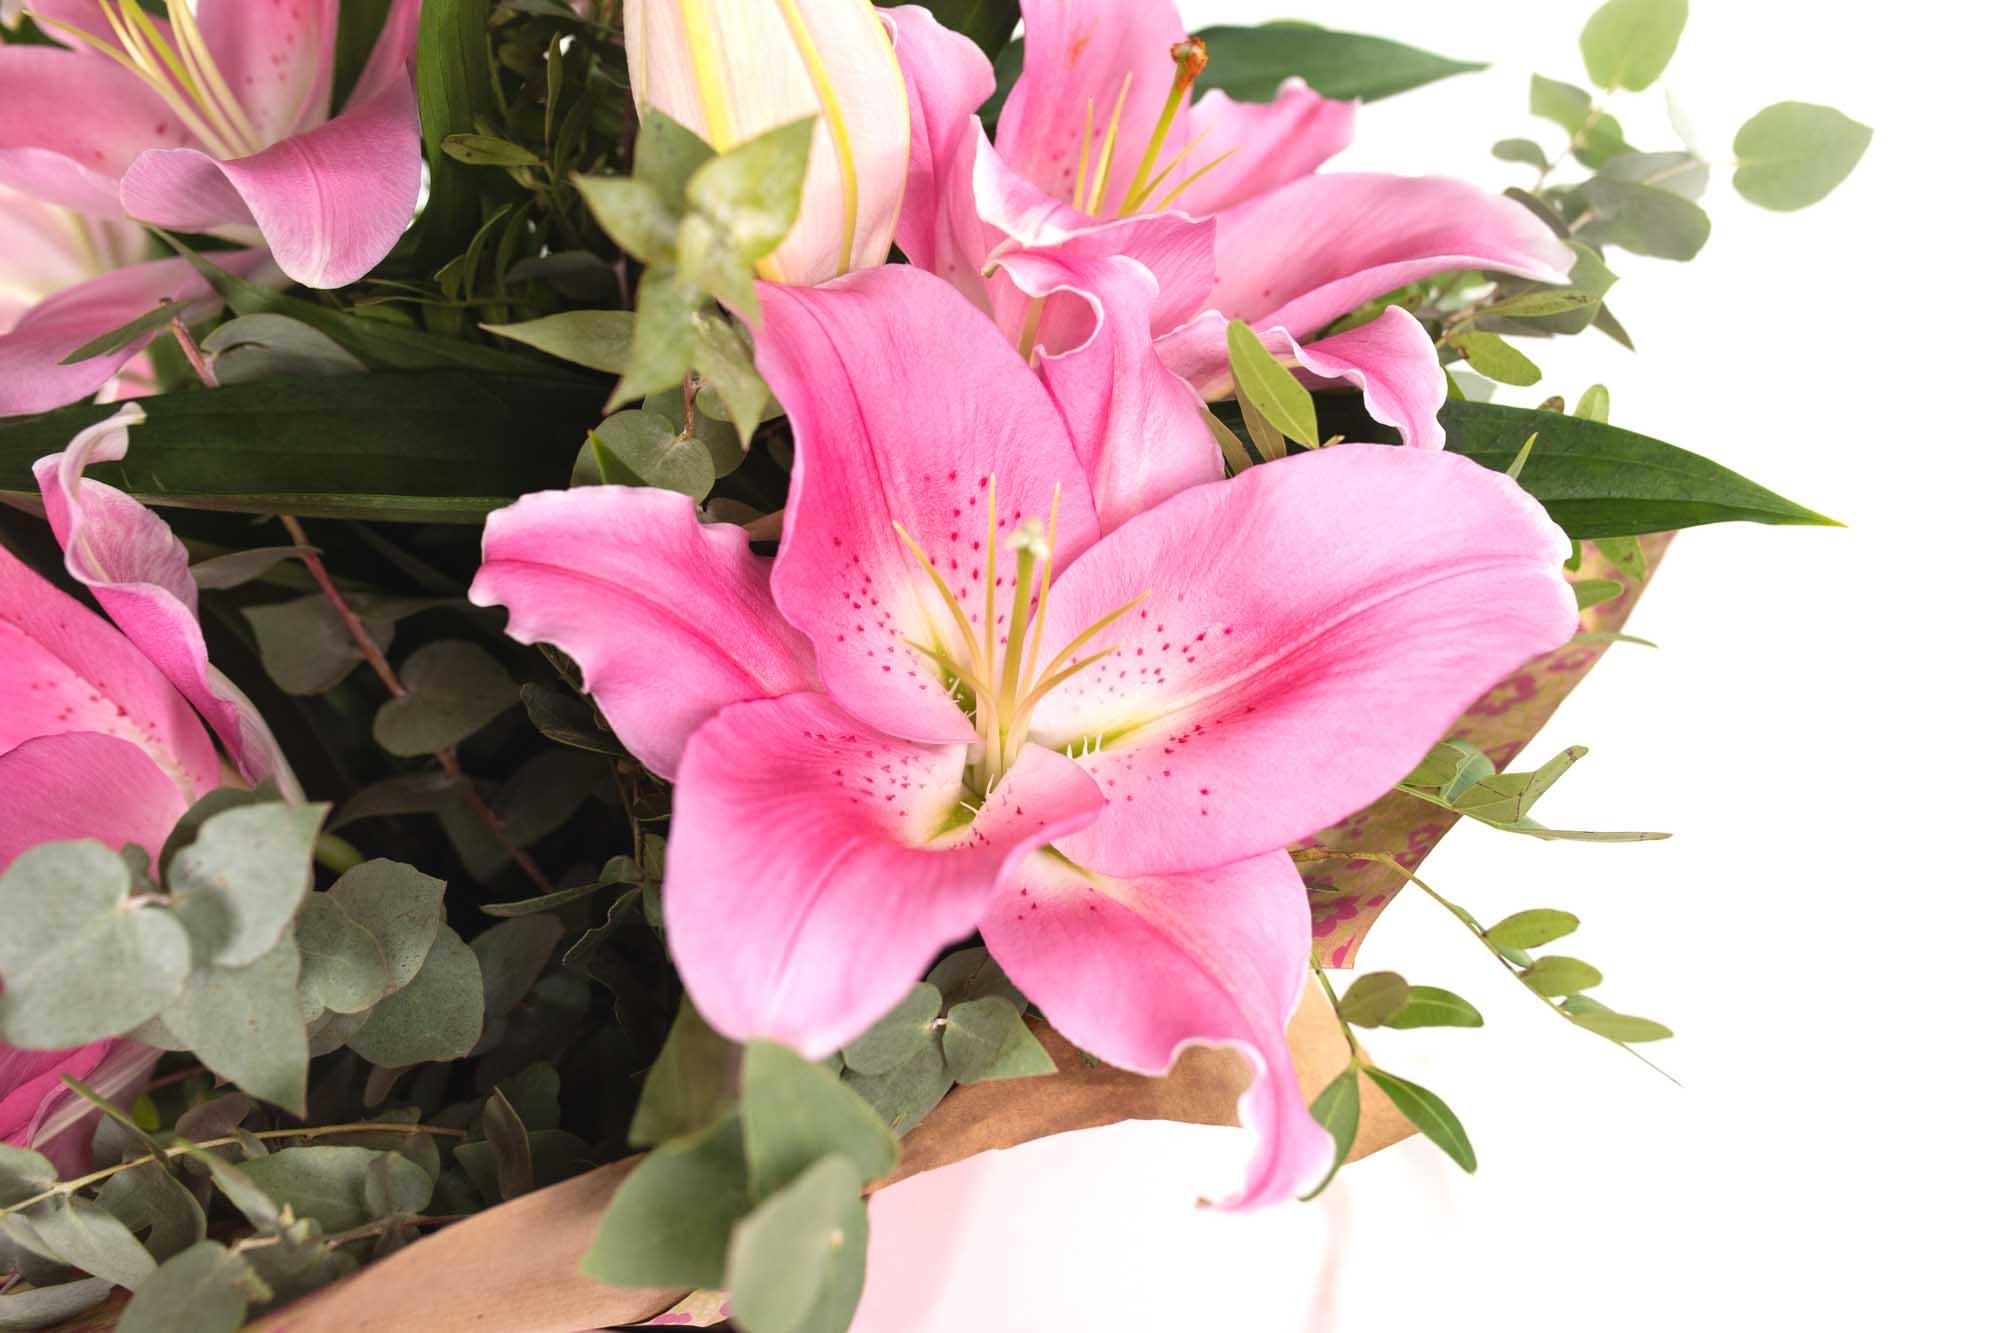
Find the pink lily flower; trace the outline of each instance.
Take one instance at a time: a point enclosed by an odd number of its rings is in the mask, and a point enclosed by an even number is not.
[[[1237,1207],[1286,1198],[1326,1164],[1331,1145],[1297,1094],[1283,1029],[1303,986],[1311,933],[1303,884],[1284,849],[1389,789],[1491,681],[1574,633],[1576,606],[1559,573],[1570,543],[1511,480],[1450,453],[1361,445],[1327,449],[1184,490],[1106,534],[1084,460],[1056,402],[993,324],[942,281],[907,266],[887,266],[813,289],[767,287],[757,363],[791,417],[797,449],[783,539],[775,562],[753,556],[741,528],[703,524],[691,500],[664,491],[597,487],[532,495],[489,519],[473,602],[507,606],[514,638],[556,644],[577,661],[595,701],[640,761],[677,785],[664,901],[668,941],[689,992],[720,1032],[787,1041],[812,1058],[834,1051],[894,1005],[940,949],[977,927],[1007,972],[1065,1035],[1112,1064],[1158,1074],[1188,1042],[1231,1043],[1257,1070],[1240,1112],[1261,1146]],[[1143,437],[1122,436],[1110,448],[1144,453]]]
[[[165,22],[147,15],[134,0],[45,0],[29,10],[63,46],[0,46],[0,184],[95,217],[130,217],[180,231],[207,232],[265,244],[286,276],[312,287],[338,287],[359,279],[385,257],[414,215],[421,184],[420,126],[409,64],[414,52],[419,0],[394,0],[380,39],[345,106],[329,114],[339,0],[203,0],[197,16],[187,0],[167,0]]]
[[[914,263],[940,273],[994,317],[1026,353],[1052,358],[1087,347],[1102,328],[1090,307],[1103,290],[1088,261],[1124,254],[1151,270],[1160,289],[1149,319],[1162,365],[1210,399],[1231,391],[1225,330],[1240,317],[1310,383],[1349,382],[1359,388],[1369,411],[1419,447],[1441,447],[1445,379],[1419,321],[1395,307],[1362,328],[1316,340],[1313,334],[1367,302],[1427,275],[1479,268],[1559,283],[1571,267],[1570,252],[1520,205],[1451,179],[1313,173],[1352,139],[1355,105],[1320,97],[1294,78],[1269,105],[1242,104],[1215,90],[1182,110],[1206,53],[1190,40],[1172,0],[1024,0],[1025,63],[990,143],[975,112],[996,87],[991,67],[978,48],[915,5],[888,10],[912,105],[912,168],[896,240]],[[1174,460],[1167,471],[1222,473],[1198,423],[1183,423],[1154,450]]]
[[[8,700],[0,724],[0,873],[24,850],[45,841],[92,838],[116,850],[135,843],[156,858],[165,839],[193,803],[226,779],[203,716],[207,718],[243,776],[254,783],[269,776],[290,799],[300,798],[297,784],[263,718],[210,664],[195,614],[195,590],[185,550],[158,516],[113,487],[80,476],[85,465],[123,457],[128,426],[144,418],[138,405],[130,404],[79,434],[65,452],[39,461],[35,474],[69,574],[89,588],[112,620],[97,617],[0,546],[0,697]],[[0,1140],[41,1150],[67,1175],[87,1169],[95,1111],[62,1086],[61,1075],[77,1077],[113,1100],[131,1091],[151,1069],[158,1053],[140,1043],[110,1039],[67,1051],[31,1052],[0,1044]]]
[[[91,218],[0,187],[0,416],[43,411],[66,405],[111,384],[114,397],[133,397],[151,393],[155,387],[148,367],[135,359],[151,338],[144,336],[121,348],[72,364],[62,364],[70,355],[98,337],[131,322],[163,302],[192,300],[182,317],[197,323],[222,307],[205,280],[182,259],[146,260],[149,242],[143,227],[122,219]],[[257,278],[275,274],[266,251],[254,250],[214,256],[215,261],[240,275]]]

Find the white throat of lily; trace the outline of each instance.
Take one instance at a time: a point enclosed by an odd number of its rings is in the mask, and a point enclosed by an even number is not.
[[[70,24],[42,15],[35,16],[42,25],[63,31],[111,59],[146,84],[210,154],[223,160],[248,157],[270,146],[226,80],[201,33],[189,0],[165,0],[167,31],[134,0],[98,0],[116,45]]]
[[[1027,518],[1007,537],[1005,545],[1015,560],[1005,634],[998,633],[996,611],[1004,578],[997,555],[996,477],[981,479],[987,496],[982,632],[976,631],[944,577],[900,522],[893,524],[899,537],[920,563],[952,615],[958,641],[957,648],[946,646],[948,635],[933,645],[904,641],[939,667],[944,685],[971,717],[979,739],[968,762],[967,785],[983,801],[1018,756],[1028,737],[1034,707],[1064,682],[1120,650],[1117,643],[1085,653],[1096,638],[1145,599],[1144,593],[1094,622],[1042,663],[1043,616],[1051,580],[1060,485],[1053,492],[1046,527],[1040,518]]]
[[[1170,49],[1176,66],[1175,78],[1142,158],[1125,193],[1112,216],[1123,217],[1142,211],[1174,172],[1181,168],[1206,135],[1199,135],[1162,166],[1158,162],[1171,129],[1186,102],[1193,83],[1209,61],[1205,44],[1199,37],[1191,37]],[[1100,216],[1105,214],[1111,169],[1120,131],[1120,124],[1132,76],[1128,73],[1100,140],[1094,130],[1095,100],[1086,101],[1085,120],[1072,205],[1076,210]],[[1230,149],[1188,175],[1150,207],[1158,211],[1169,207],[1177,197],[1236,150]]]

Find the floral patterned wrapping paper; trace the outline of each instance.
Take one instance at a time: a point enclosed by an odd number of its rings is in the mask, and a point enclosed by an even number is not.
[[[1530,661],[1494,687],[1461,718],[1448,737],[1476,745],[1503,771],[1529,744],[1568,695],[1615,644],[1601,641],[1573,643]],[[1316,960],[1325,967],[1352,968],[1366,934],[1406,881],[1386,864],[1334,860],[1300,866],[1312,900]],[[1394,792],[1317,836],[1312,845],[1346,851],[1392,854],[1403,869],[1414,871],[1460,816],[1411,796]],[[1619,633],[1663,557],[1672,533],[1641,538],[1648,576],[1636,581],[1620,573],[1592,544],[1584,543],[1582,563],[1573,579],[1615,579],[1626,585],[1622,594],[1581,611],[1580,633]]]

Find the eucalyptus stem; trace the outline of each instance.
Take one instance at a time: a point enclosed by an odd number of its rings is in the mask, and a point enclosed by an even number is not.
[[[1295,862],[1337,859],[1376,863],[1388,866],[1447,910],[1465,926],[1523,988],[1566,1022],[1576,1026],[1576,1018],[1550,997],[1541,993],[1525,980],[1525,970],[1519,968],[1487,937],[1483,927],[1462,907],[1446,898],[1389,854],[1341,851],[1322,847],[1293,853]],[[1678,1086],[1680,1082],[1627,1043],[1606,1037],[1636,1059]]]
[[[177,1144],[162,1148],[152,1144],[152,1155],[119,1163],[55,1185],[39,1194],[0,1208],[0,1217],[22,1211],[50,1199],[69,1195],[132,1168],[208,1150],[241,1145],[239,1137],[230,1136],[193,1143]],[[293,1138],[309,1139],[334,1134],[374,1132],[428,1135],[455,1138],[468,1137],[465,1130],[408,1123],[377,1121],[249,1132],[249,1136],[260,1141]]]

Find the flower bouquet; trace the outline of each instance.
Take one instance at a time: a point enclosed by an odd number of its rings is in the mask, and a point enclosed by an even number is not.
[[[1828,523],[1709,459],[1612,424],[1607,389],[1501,406],[1496,386],[1534,386],[1533,339],[1627,335],[1607,301],[1622,254],[1689,261],[1707,238],[1704,158],[1629,145],[1609,105],[1656,83],[1687,17],[1679,0],[1609,0],[1581,34],[1589,88],[1537,77],[1530,109],[1561,132],[1494,146],[1524,177],[1502,196],[1445,178],[1326,172],[1366,104],[1476,67],[1387,41],[1292,23],[1188,31],[1171,0],[949,0],[876,9],[860,0],[47,1],[7,13],[0,82],[0,856],[0,1328],[567,1330],[649,1320],[781,1333],[847,1328],[863,1291],[871,1190],[974,1153],[1136,1116],[1243,1125],[1256,1150],[1223,1209],[1286,1206],[1377,1146],[1417,1133],[1472,1171],[1471,1139],[1442,1097],[1372,1060],[1356,1030],[1480,1026],[1472,1004],[1383,967],[1345,981],[1370,924],[1405,885],[1435,899],[1560,1020],[1631,1049],[1671,1033],[1597,999],[1598,968],[1555,950],[1577,918],[1538,907],[1483,924],[1414,872],[1460,817],[1526,838],[1640,841],[1663,834],[1564,829],[1537,806],[1583,748],[1510,768],[1578,678],[1616,643],[1672,532],[1714,522]],[[1832,108],[1779,102],[1735,140],[1733,187],[1765,208],[1802,208],[1840,184],[1870,136]]]

